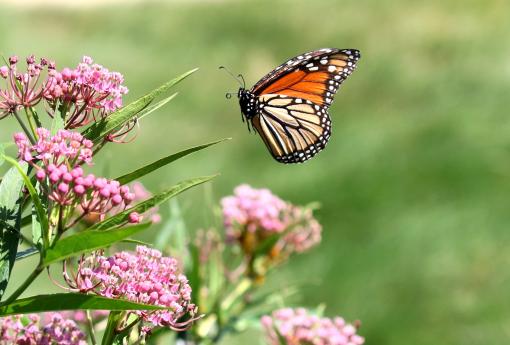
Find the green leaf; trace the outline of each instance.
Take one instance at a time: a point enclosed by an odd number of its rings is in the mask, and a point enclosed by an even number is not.
[[[166,165],[190,154],[194,152],[199,151],[213,145],[217,144],[226,140],[230,140],[230,138],[227,138],[219,140],[213,142],[193,147],[170,155],[160,159],[143,167],[122,176],[115,179],[122,184],[126,184],[150,173]]]
[[[43,233],[41,224],[38,219],[37,213],[35,207],[32,207],[32,241],[38,248],[42,248],[43,242]]]
[[[0,144],[0,166],[2,166],[4,162],[5,161],[3,157],[5,153],[5,148],[4,144]]]
[[[31,224],[32,220],[32,215],[30,214],[31,215],[27,215],[21,218],[20,227],[21,228],[22,228],[30,224]]]
[[[146,223],[127,227],[101,231],[87,230],[71,235],[60,240],[55,245],[55,246],[47,250],[43,259],[43,264],[47,266],[52,263],[63,260],[69,257],[107,247],[112,244],[127,238],[149,227],[152,223]]]
[[[133,212],[143,213],[155,206],[160,204],[190,188],[208,181],[217,176],[218,175],[213,175],[186,180],[181,182],[164,192],[157,194],[150,198],[122,212],[99,223],[97,223],[90,227],[89,230],[99,230],[111,228],[122,224],[126,222],[130,213]]]
[[[150,105],[151,102],[157,97],[166,92],[172,87],[199,69],[196,68],[173,79],[128,105],[112,113],[103,120],[95,123],[85,130],[82,134],[89,139],[96,142],[118,129],[123,125],[131,120],[139,114]]]
[[[166,251],[167,250],[179,256],[185,252],[187,231],[183,216],[178,202],[175,199],[170,201],[168,209],[169,209],[169,214],[167,220],[159,231],[155,240],[155,244],[156,248],[162,251]]]
[[[150,243],[144,241],[133,239],[131,239],[127,238],[129,239],[124,239],[119,242],[141,245],[149,247],[153,247],[154,246]]]
[[[33,204],[32,211],[32,241],[38,248],[42,248],[43,246],[43,229],[41,224],[39,220],[38,213],[36,208]],[[41,200],[41,204],[43,204],[43,209],[47,210],[47,204]],[[38,188],[39,187],[39,183],[37,183],[36,187]]]
[[[58,293],[56,294],[40,295],[32,296],[27,298],[19,299],[7,305],[0,307],[0,316],[5,316],[18,314],[35,313],[50,311],[75,310],[79,309],[84,310],[113,310],[117,311],[130,310],[160,310],[165,308],[152,305],[148,305],[136,303],[118,299],[112,299],[99,296],[74,293]]]
[[[166,104],[178,95],[178,93],[176,92],[170,96],[160,101],[155,104],[149,106],[143,110],[138,114],[138,120],[139,120],[160,108]]]
[[[23,183],[23,179],[18,169],[12,167],[5,175],[0,186],[0,298],[3,296],[9,280],[15,260],[19,241],[20,221],[22,211],[20,194]],[[27,169],[29,164],[23,163],[21,167],[23,174]],[[5,157],[3,154],[1,157]]]
[[[39,249],[35,247],[31,247],[27,249],[16,254],[16,261],[32,256],[38,253],[39,253]]]
[[[41,228],[43,234],[48,232],[49,227],[47,215],[46,211],[43,206],[38,194],[30,180],[21,166],[17,161],[9,157],[4,156],[5,160],[15,167],[19,171],[28,190],[35,208],[39,222],[40,222]]]
[[[64,121],[60,114],[56,113],[55,112],[51,125],[51,135],[56,135],[59,129],[64,129]]]

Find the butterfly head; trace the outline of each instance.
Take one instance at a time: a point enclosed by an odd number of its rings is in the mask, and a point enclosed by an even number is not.
[[[238,92],[238,97],[241,110],[246,119],[248,119],[248,120],[252,118],[256,115],[257,105],[257,100],[255,95],[248,90],[244,89],[245,88],[240,88]]]

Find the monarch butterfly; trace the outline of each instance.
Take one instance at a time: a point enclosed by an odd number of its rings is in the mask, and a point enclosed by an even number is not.
[[[355,68],[361,53],[355,49],[324,48],[296,56],[276,68],[261,79],[249,91],[245,87],[244,78],[240,75],[243,82],[237,94],[242,112],[242,119],[252,124],[256,131],[260,135],[272,156],[280,163],[301,163],[311,158],[324,148],[331,136],[331,123],[328,110],[339,87]]]

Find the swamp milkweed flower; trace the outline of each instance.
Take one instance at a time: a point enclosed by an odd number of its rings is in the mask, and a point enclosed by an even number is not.
[[[69,227],[85,217],[92,214],[102,217],[113,209],[124,210],[135,198],[135,194],[130,191],[129,187],[123,186],[117,181],[95,176],[91,174],[85,175],[81,165],[85,163],[92,164],[92,142],[86,139],[79,133],[66,130],[59,130],[53,137],[46,128],[36,128],[38,137],[37,141],[33,146],[24,133],[17,133],[13,136],[18,149],[18,158],[31,164],[36,170],[35,176],[51,202],[49,206],[50,212],[55,205],[63,209],[63,219],[70,218],[78,207],[81,213],[69,224],[63,224]],[[133,222],[139,222],[132,216],[128,221]]]
[[[223,216],[227,242],[240,244],[245,254],[250,255],[262,244],[274,235],[279,238],[272,247],[268,249],[267,254],[274,259],[283,260],[293,253],[301,253],[319,243],[321,239],[321,226],[315,219],[311,210],[288,203],[273,194],[267,189],[256,189],[246,185],[241,185],[235,188],[233,196],[227,196],[221,200]]]
[[[0,345],[17,344],[35,345],[44,344],[81,345],[87,345],[85,334],[81,331],[73,320],[63,318],[61,314],[57,313],[51,313],[48,320],[44,326],[40,325],[40,317],[36,314],[18,315],[0,318]]]
[[[103,297],[123,299],[134,302],[164,307],[167,309],[147,311],[141,310],[131,311],[151,327],[161,326],[168,327],[174,330],[181,331],[188,329],[195,320],[196,308],[191,302],[191,294],[192,290],[185,275],[181,273],[176,258],[162,256],[160,251],[143,246],[137,246],[135,253],[124,251],[116,253],[109,257],[103,256],[99,251],[79,261],[76,273],[69,271],[65,265],[64,278],[71,289],[83,293],[94,293]]]
[[[45,110],[51,116],[63,116],[66,128],[79,128],[104,117],[122,106],[122,98],[129,90],[123,85],[124,79],[121,73],[110,71],[106,68],[93,62],[92,58],[84,56],[81,62],[74,68],[65,68],[60,71],[56,69],[55,63],[43,58],[37,63],[35,57],[32,55],[26,58],[27,67],[25,72],[20,72],[18,66],[18,57],[14,56],[10,57],[8,65],[0,66],[0,77],[6,80],[6,89],[0,89],[0,119],[15,112],[21,107],[30,108],[44,100],[46,106]]]
[[[267,315],[261,318],[261,323],[269,345],[282,345],[281,340],[284,340],[286,345],[362,345],[365,339],[357,334],[357,329],[354,325],[346,323],[344,319],[340,317],[336,317],[332,319],[319,316],[312,314],[303,308],[291,309],[293,308],[285,308],[273,312],[271,316]]]

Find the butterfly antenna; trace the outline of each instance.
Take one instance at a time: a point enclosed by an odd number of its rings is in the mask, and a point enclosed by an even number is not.
[[[239,74],[238,77],[239,78],[242,80],[244,90],[246,87],[246,85],[244,77],[242,74]]]
[[[241,86],[244,88],[245,88],[244,80],[243,78],[243,82],[242,84],[241,80],[236,77],[235,76],[231,71],[224,66],[219,66],[219,69],[223,69],[224,70],[237,81],[240,85]]]

